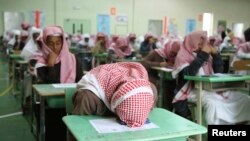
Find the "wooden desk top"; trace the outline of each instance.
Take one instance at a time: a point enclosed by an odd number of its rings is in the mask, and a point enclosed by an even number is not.
[[[72,115],[63,117],[63,120],[67,127],[76,138],[79,141],[131,141],[131,140],[135,141],[144,140],[142,141],[149,140],[159,140],[168,139],[170,140],[183,138],[186,140],[185,138],[191,135],[202,134],[207,132],[207,129],[204,127],[188,120],[177,115],[164,109],[160,108],[154,108],[149,117],[149,120],[161,128],[156,128],[138,131],[125,132],[115,133],[98,133],[91,124],[88,120],[97,119],[102,119],[106,117],[98,116],[90,116],[92,115],[84,116]]]

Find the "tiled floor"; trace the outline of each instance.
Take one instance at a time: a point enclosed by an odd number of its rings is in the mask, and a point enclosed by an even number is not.
[[[13,96],[10,92],[5,90],[8,89],[9,85],[8,80],[8,66],[7,57],[0,53],[0,140],[3,141],[35,141],[35,139],[33,135],[30,130],[30,126],[26,118],[22,115],[21,111],[20,96]]]

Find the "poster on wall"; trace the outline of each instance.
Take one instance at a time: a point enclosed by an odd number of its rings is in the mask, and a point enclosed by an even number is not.
[[[20,12],[4,12],[4,30],[7,31],[13,29],[21,29],[21,24],[24,20],[24,13]]]
[[[221,32],[226,30],[227,26],[227,21],[225,20],[219,20],[217,26],[217,33],[220,34]]]
[[[106,34],[106,35],[110,35],[110,19],[109,15],[98,15],[97,18],[97,32],[102,32]]]
[[[177,22],[175,18],[169,18],[168,23],[169,21],[168,28],[168,34],[173,35],[178,35],[177,32]]]
[[[162,29],[163,25],[163,24],[162,20],[149,20],[148,29],[148,31],[156,35],[161,36],[162,35],[163,27]]]
[[[32,25],[38,28],[43,28],[45,25],[45,13],[42,11],[31,11],[30,14],[30,21],[31,25]]]
[[[194,31],[195,31],[196,27],[196,20],[194,19],[187,19],[186,22],[186,34],[190,33]]]

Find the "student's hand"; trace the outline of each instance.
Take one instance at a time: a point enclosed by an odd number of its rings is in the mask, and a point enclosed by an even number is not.
[[[160,67],[167,67],[168,65],[168,63],[164,61],[165,62],[161,62],[160,65]]]
[[[218,53],[218,49],[214,47],[212,48],[211,49],[211,54],[217,54]]]
[[[142,55],[141,54],[137,54],[136,57],[138,59],[142,59]]]
[[[52,67],[52,65],[53,67],[56,62],[57,55],[53,52],[50,52],[48,56],[48,63],[47,61],[48,65],[48,66]]]
[[[211,46],[207,45],[206,45],[200,50],[209,54],[213,51],[212,50]]]

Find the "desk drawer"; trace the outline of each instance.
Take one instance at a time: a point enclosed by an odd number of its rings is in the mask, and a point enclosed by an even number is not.
[[[202,84],[204,90],[214,91],[221,90],[226,89],[224,90],[229,89],[244,88],[245,86],[245,82],[243,81],[235,81],[233,82],[212,82],[214,83],[207,82],[203,82],[203,86]]]

